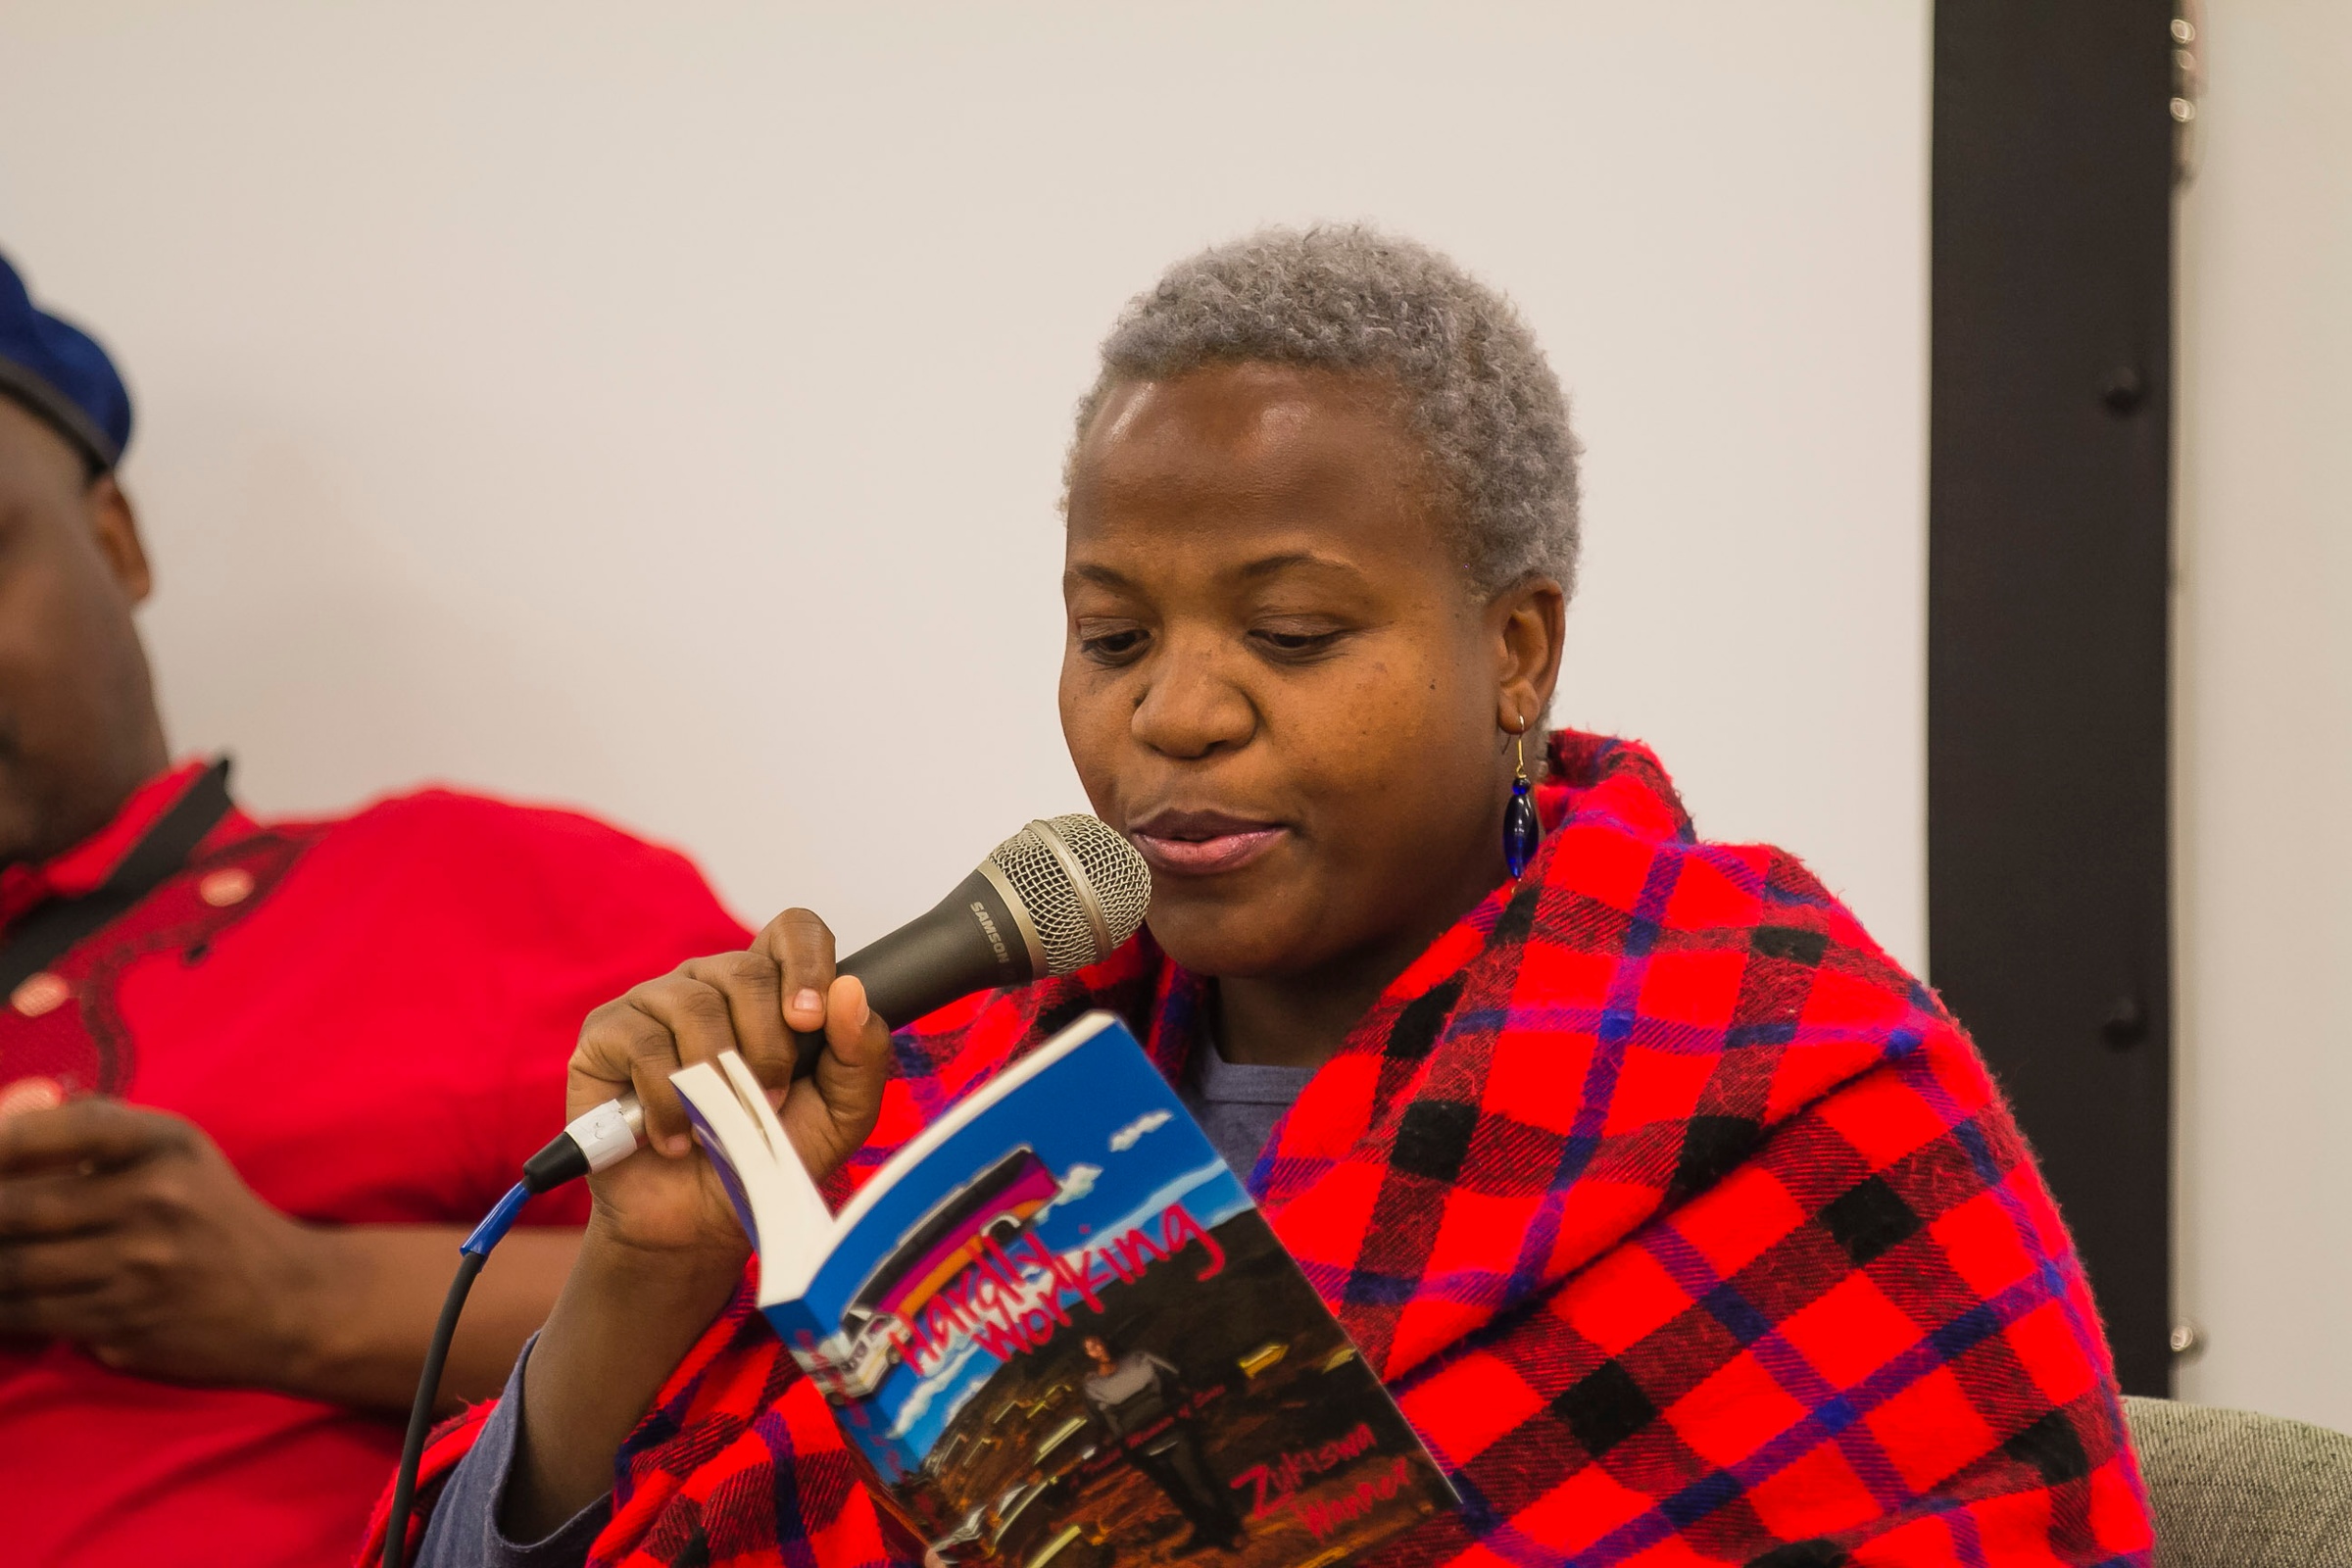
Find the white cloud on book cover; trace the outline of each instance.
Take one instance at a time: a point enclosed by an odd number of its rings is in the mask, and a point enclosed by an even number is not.
[[[1059,1205],[1085,1199],[1093,1192],[1096,1181],[1102,1173],[1102,1167],[1084,1163],[1077,1163],[1072,1165],[1061,1181],[1055,1196],[1041,1206],[1031,1220],[1032,1225],[1040,1223]]]
[[[920,1420],[937,1395],[956,1382],[979,1351],[979,1346],[967,1340],[960,1348],[937,1373],[920,1381],[908,1395],[889,1435],[894,1439],[904,1439]],[[973,1382],[969,1389],[962,1391],[947,1414],[950,1420],[987,1381],[985,1375]]]
[[[1163,1109],[1155,1109],[1146,1113],[1114,1132],[1109,1139],[1109,1147],[1113,1152],[1125,1152],[1147,1134],[1166,1124],[1171,1118],[1171,1113]]]

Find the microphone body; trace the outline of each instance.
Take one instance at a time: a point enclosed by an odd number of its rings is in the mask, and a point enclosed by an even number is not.
[[[1025,910],[1007,892],[995,865],[984,861],[927,913],[894,930],[837,962],[837,972],[858,977],[864,985],[871,1009],[895,1025],[910,1022],[974,992],[1027,983],[1044,969],[1044,954]],[[803,1039],[795,1077],[810,1072],[822,1041],[812,1035]]]
[[[893,1025],[908,1023],[974,992],[1027,983],[1037,977],[1069,973],[1106,956],[1140,928],[1150,893],[1150,870],[1127,841],[1094,817],[1073,815],[1033,822],[986,858],[932,909],[837,961],[837,973],[858,977],[873,1011]],[[619,1162],[643,1143],[643,1109],[631,1093],[586,1111],[524,1164],[523,1185],[536,1194]],[[811,1073],[823,1045],[821,1034],[798,1034],[794,1078]]]

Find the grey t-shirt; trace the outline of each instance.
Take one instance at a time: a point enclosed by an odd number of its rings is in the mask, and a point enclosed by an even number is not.
[[[1226,1061],[1212,1040],[1204,1038],[1193,1054],[1186,1081],[1178,1086],[1180,1098],[1202,1127],[1215,1149],[1246,1183],[1263,1151],[1273,1127],[1298,1097],[1315,1071],[1314,1067],[1234,1063]]]

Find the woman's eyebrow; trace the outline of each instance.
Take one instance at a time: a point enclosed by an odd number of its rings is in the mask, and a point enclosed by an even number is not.
[[[1308,551],[1293,551],[1266,557],[1250,563],[1237,569],[1232,575],[1243,581],[1253,581],[1298,567],[1343,573],[1349,576],[1361,576],[1360,569],[1345,560]]]
[[[1124,574],[1106,565],[1091,563],[1074,563],[1065,567],[1064,580],[1078,580],[1116,590],[1129,590],[1135,586],[1132,580]]]

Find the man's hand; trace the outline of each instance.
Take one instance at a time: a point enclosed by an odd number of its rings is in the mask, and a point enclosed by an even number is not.
[[[20,1084],[0,1121],[0,1333],[67,1339],[116,1369],[181,1381],[283,1386],[303,1382],[313,1290],[322,1271],[334,1268],[334,1238],[275,1211],[245,1185],[209,1137],[182,1117],[98,1097],[43,1105],[38,1092]]]
[[[122,1371],[185,1382],[243,1385],[396,1414],[407,1410],[465,1230],[447,1225],[328,1226],[296,1222],[254,1195],[208,1137],[181,1117],[97,1098],[67,1102],[55,1084],[34,1078],[0,1089],[0,1334],[66,1339]],[[481,1276],[452,1347],[439,1395],[441,1408],[497,1392],[524,1340],[542,1324],[578,1249],[579,1232],[529,1227],[511,1233]]]

